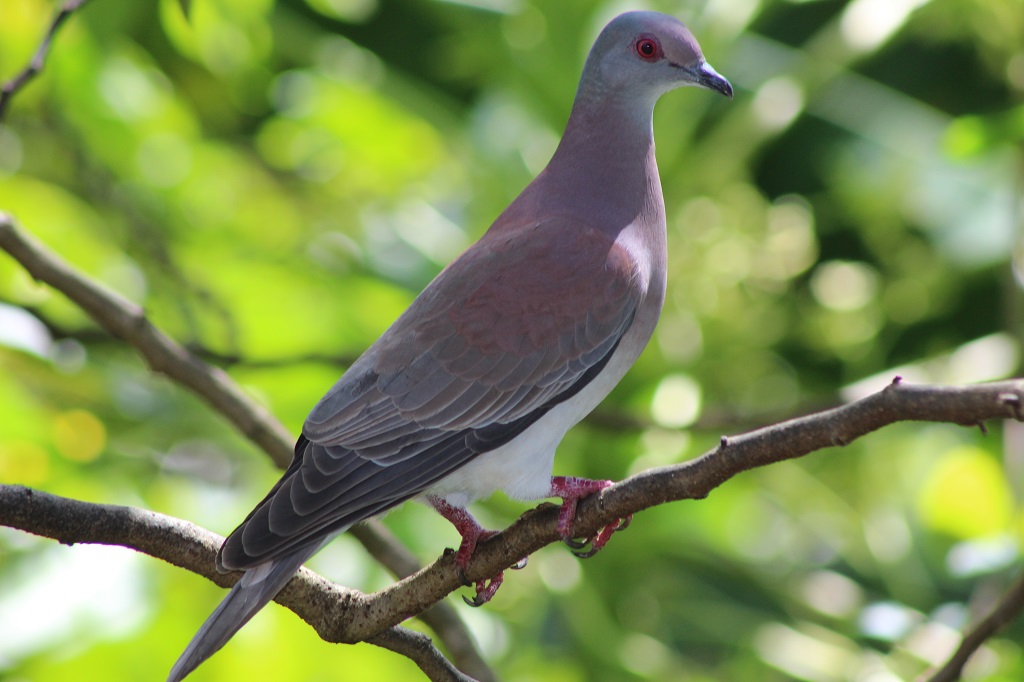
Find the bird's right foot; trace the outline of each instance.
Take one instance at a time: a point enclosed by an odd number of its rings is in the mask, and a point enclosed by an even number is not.
[[[631,521],[631,516],[603,528],[594,537],[578,539],[574,536],[573,527],[577,505],[580,500],[592,494],[599,493],[606,488],[612,486],[615,482],[607,480],[595,480],[573,477],[559,477],[551,478],[551,495],[561,497],[563,501],[558,520],[558,530],[564,543],[572,549],[572,553],[580,558],[589,558],[602,549],[607,543],[615,532],[625,529]]]

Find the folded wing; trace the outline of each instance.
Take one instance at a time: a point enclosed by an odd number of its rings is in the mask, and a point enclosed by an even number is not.
[[[567,227],[562,217],[517,230],[491,231],[436,278],[382,337],[356,362],[313,409],[304,426],[292,464],[275,487],[225,543],[219,558],[224,569],[243,569],[285,555],[412,498],[475,457],[508,442],[559,403],[578,393],[605,366],[630,324],[645,293],[645,282],[629,252],[601,231]]]

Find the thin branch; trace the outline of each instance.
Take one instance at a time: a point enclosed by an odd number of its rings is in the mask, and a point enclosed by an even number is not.
[[[230,353],[217,350],[196,342],[189,342],[182,345],[186,350],[206,362],[222,368],[239,366],[249,369],[271,369],[286,368],[304,364],[319,364],[346,369],[355,361],[356,356],[345,354],[311,353],[264,358],[254,358],[238,353]],[[105,343],[120,346],[123,342],[104,331],[91,326],[67,327],[48,316],[42,307],[17,303],[6,297],[0,296],[0,303],[17,306],[28,312],[45,327],[51,338],[58,340],[71,339],[84,344],[97,345]]]
[[[964,387],[910,385],[896,381],[879,392],[850,404],[722,440],[717,448],[690,462],[644,471],[581,501],[574,529],[585,537],[621,518],[670,501],[702,498],[739,472],[802,456],[819,449],[843,445],[891,423],[908,420],[951,423],[972,426],[989,419],[1024,419],[1024,379]],[[453,553],[447,552],[431,565],[371,596],[337,586],[323,579],[292,581],[277,599],[308,621],[326,641],[349,643],[369,640],[430,607],[463,585],[454,567]],[[559,541],[556,505],[545,504],[522,515],[512,526],[480,544],[464,574],[472,582],[493,576],[544,546]],[[28,513],[32,528],[23,519],[10,520],[11,510],[0,507],[0,523],[40,533],[39,523],[51,523],[44,514]],[[224,576],[213,577],[214,540],[209,540],[210,547],[197,571],[223,585]],[[187,551],[188,537],[157,543],[161,558],[170,552]],[[51,522],[56,530],[51,536],[63,542],[82,541],[80,537],[56,521]],[[137,537],[110,536],[105,541],[148,550]],[[133,510],[131,514],[144,519],[157,516]],[[188,524],[192,534],[201,532]]]
[[[279,467],[287,466],[292,456],[292,436],[264,407],[258,405],[242,391],[226,373],[203,362],[158,329],[147,319],[140,307],[92,281],[16,226],[11,217],[0,211],[0,248],[10,254],[37,280],[52,286],[80,306],[104,329],[134,347],[154,371],[162,373],[195,393],[271,457]],[[445,645],[458,665],[481,680],[493,680],[494,675],[478,652],[468,631],[451,606],[440,603],[430,614],[424,614],[424,619]],[[356,535],[374,558],[397,576],[405,576],[417,569],[407,560],[396,564],[394,558],[409,554],[393,537],[380,535],[380,525],[362,527]]]
[[[80,543],[123,546],[160,559],[204,577],[223,587],[234,585],[241,573],[221,574],[215,568],[215,556],[223,538],[186,521],[132,507],[82,502],[19,486],[0,484],[0,523],[70,545]],[[362,593],[332,584],[308,569],[302,568],[276,600],[311,624],[331,618],[324,611],[331,608],[333,599],[356,604],[366,598]],[[440,682],[472,682],[472,678],[460,672],[433,645],[427,636],[403,627],[386,629],[365,641],[408,657],[432,680]]]
[[[16,75],[0,88],[0,126],[2,126],[9,105],[15,94],[41,72],[50,49],[54,36],[70,15],[85,4],[89,0],[67,0],[55,16],[41,42],[29,63]]]
[[[193,391],[224,416],[246,437],[270,455],[277,466],[286,467],[292,456],[292,436],[264,407],[255,404],[223,371],[208,366],[154,326],[139,306],[87,278],[17,227],[9,216],[0,212],[0,247],[17,260],[36,280],[44,282],[60,291],[85,311],[108,332],[136,348],[153,371],[163,374]]]
[[[451,656],[461,669],[480,682],[495,682],[498,678],[481,656],[466,626],[453,608],[444,602],[438,602],[420,614],[419,618],[438,635]],[[385,566],[397,579],[405,578],[417,572],[421,568],[418,559],[405,548],[384,524],[374,518],[347,531],[355,536],[378,562]]]
[[[1019,616],[1024,610],[1024,577],[1021,577],[1001,599],[995,608],[971,629],[963,638],[960,645],[944,666],[933,675],[927,678],[927,682],[954,682],[961,679],[962,671],[969,659],[986,641]]]
[[[187,346],[189,350],[206,361],[221,366],[242,366],[246,368],[256,368],[269,369],[292,366],[302,364],[321,364],[346,369],[356,360],[356,356],[344,354],[310,353],[284,357],[256,359],[237,353],[230,353],[219,351],[198,343],[189,343]]]
[[[421,633],[401,627],[394,627],[367,641],[370,643],[403,655],[415,662],[424,674],[431,680],[459,682],[480,682],[479,680],[461,672],[450,663],[433,644],[429,637]]]

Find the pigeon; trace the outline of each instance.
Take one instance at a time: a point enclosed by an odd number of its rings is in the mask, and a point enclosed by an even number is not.
[[[574,543],[573,522],[578,501],[611,485],[611,481],[552,475],[554,453],[567,431],[597,406],[638,358],[654,332],[666,293],[666,217],[653,137],[653,109],[661,94],[682,86],[697,86],[732,97],[732,85],[709,65],[692,33],[676,18],[653,12],[629,12],[616,17],[602,30],[586,60],[565,131],[548,165],[496,219],[484,236],[446,267],[391,326],[359,357],[309,412],[287,471],[222,546],[217,557],[218,570],[245,572],[193,639],[170,673],[168,682],[178,682],[221,647],[292,578],[301,565],[340,533],[411,499],[424,500],[455,525],[462,538],[454,563],[463,572],[478,542],[493,534],[479,525],[465,507],[499,490],[518,500],[562,498],[557,530],[567,542]],[[476,584],[475,606],[491,599],[502,580],[502,574]],[[621,525],[615,523],[588,540],[595,552]]]

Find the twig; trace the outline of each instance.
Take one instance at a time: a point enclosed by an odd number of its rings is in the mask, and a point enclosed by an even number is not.
[[[242,354],[219,351],[197,342],[189,342],[182,345],[186,350],[209,364],[220,367],[228,367],[241,366],[247,369],[279,369],[305,364],[320,364],[345,369],[355,361],[356,356],[345,354],[311,353],[263,358],[252,358]],[[45,327],[50,336],[55,339],[72,339],[84,344],[97,345],[105,343],[121,345],[121,340],[111,337],[109,333],[92,327],[67,327],[48,316],[42,307],[17,303],[0,295],[0,303],[17,306],[30,313]]]
[[[89,503],[61,497],[24,487],[0,484],[0,521],[5,525],[70,544],[82,543],[124,546],[157,558],[200,575],[224,587],[232,586],[241,574],[219,574],[214,567],[215,554],[223,538],[186,521],[131,507]],[[355,604],[366,598],[362,593],[332,584],[304,567],[275,599],[311,624],[328,620],[332,617],[326,613],[336,598]],[[403,627],[388,628],[364,641],[403,655],[413,660],[430,679],[440,682],[473,682],[472,678],[458,671],[432,643],[427,636]],[[311,599],[311,592],[320,597]]]
[[[953,682],[961,678],[962,671],[969,659],[982,645],[986,641],[1000,630],[1019,616],[1024,609],[1024,577],[1021,577],[1001,599],[995,608],[969,631],[963,638],[960,645],[947,662],[933,675],[926,678],[928,682]]]
[[[67,0],[55,16],[41,42],[29,63],[15,76],[4,84],[0,90],[0,125],[2,125],[10,102],[15,94],[36,76],[40,73],[43,67],[54,37],[59,28],[65,23],[72,13],[84,5],[89,0]]]
[[[238,365],[248,368],[272,369],[310,363],[326,365],[341,368],[348,368],[356,360],[356,356],[341,354],[311,353],[284,357],[256,359],[237,353],[222,352],[197,343],[189,343],[187,346],[189,350],[204,360],[219,366],[234,366]]]
[[[160,372],[199,395],[217,412],[223,415],[242,433],[267,453],[278,466],[286,467],[292,457],[292,438],[285,428],[264,408],[255,404],[224,372],[201,361],[154,326],[138,306],[93,282],[17,227],[10,215],[0,212],[0,248],[9,253],[36,279],[53,287],[83,308],[99,325],[135,348],[154,371]],[[450,605],[440,604],[423,618],[445,645],[458,666],[484,681],[494,679],[494,674],[480,656],[466,628]],[[404,548],[389,535],[381,535],[379,525],[361,527],[354,535],[365,545],[372,556],[395,575],[404,576],[416,570]],[[395,564],[395,558],[404,554],[407,560]]]

